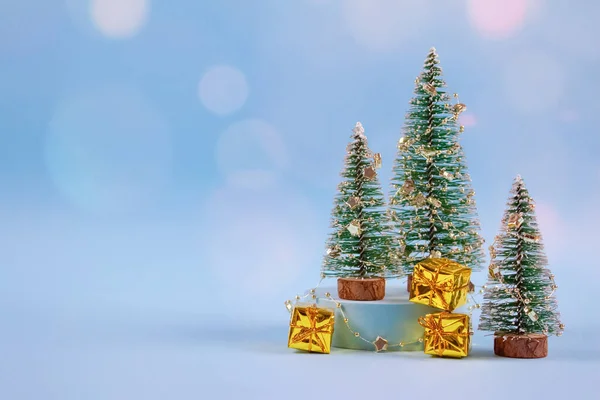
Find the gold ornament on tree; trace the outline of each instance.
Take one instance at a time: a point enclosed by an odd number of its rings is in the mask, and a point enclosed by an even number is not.
[[[444,170],[445,171],[442,171],[441,175],[445,178],[449,180],[455,179],[454,178],[453,174],[450,173]]]
[[[437,94],[437,90],[436,90],[435,86],[429,83],[424,83],[422,86],[424,91],[433,96]]]
[[[406,247],[405,237],[401,234],[402,235],[399,239],[398,237],[398,249],[400,252],[404,252]]]
[[[356,236],[360,236],[361,232],[361,228],[360,221],[358,220],[354,220],[348,225],[347,229],[350,233],[351,235]]]
[[[373,157],[374,162],[374,166],[376,169],[380,169],[382,166],[382,158],[380,153],[375,153]]]
[[[454,97],[457,99],[458,103],[454,105],[453,104],[452,111],[454,115],[454,119],[456,120],[461,113],[465,111],[466,111],[466,105],[462,103],[458,100],[458,94],[456,93],[455,92]]]
[[[341,254],[341,248],[339,245],[335,245],[333,246],[328,248],[327,251],[327,255],[333,258],[336,258],[340,256]]]
[[[350,208],[351,209],[353,209],[357,207],[361,203],[360,198],[356,196],[351,196],[346,203]]]
[[[457,118],[462,112],[466,111],[466,105],[462,103],[458,103],[453,106],[453,112]]]
[[[488,268],[488,272],[490,279],[498,279],[498,278],[500,275],[500,268],[498,265],[494,264],[490,264],[490,265]]]
[[[364,168],[363,173],[364,177],[368,180],[374,180],[377,174],[375,168],[372,167],[374,166],[369,166]]]
[[[442,207],[441,206],[441,201],[435,198],[431,197],[428,200],[431,205],[436,208]]]
[[[413,198],[412,203],[415,207],[423,207],[426,203],[427,205],[427,200],[425,196],[421,193],[419,193]]]
[[[408,139],[404,136],[403,136],[399,139],[398,146],[398,150],[402,152],[406,152],[407,151],[409,147],[409,143]]]
[[[518,228],[522,224],[524,220],[521,214],[522,213],[514,213],[516,214],[511,214],[508,219],[507,224],[508,228]]]
[[[407,179],[404,183],[400,190],[401,194],[405,196],[409,196],[415,190],[415,186],[413,181],[409,179]]]
[[[539,242],[540,236],[526,233],[524,233],[521,235],[524,241],[531,243],[535,243]]]
[[[491,244],[488,248],[490,255],[491,259],[495,259],[497,254],[494,246],[492,245]],[[497,241],[499,240],[497,236],[495,239],[495,241]]]
[[[536,322],[539,318],[536,312],[529,308],[530,307],[526,307],[525,306],[524,311],[530,319],[531,320],[534,322]]]

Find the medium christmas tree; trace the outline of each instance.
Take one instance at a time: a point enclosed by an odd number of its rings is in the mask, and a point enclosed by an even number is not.
[[[338,277],[338,293],[341,298],[357,300],[374,300],[383,298],[385,293],[385,278],[396,276],[398,272],[394,258],[393,241],[383,193],[376,171],[381,165],[381,158],[379,154],[373,154],[369,149],[363,127],[359,121],[353,130],[352,141],[348,146],[344,169],[341,174],[344,180],[338,185],[338,192],[335,196],[331,227],[333,230],[327,242],[327,253],[324,258],[322,273],[324,277]]]
[[[406,274],[411,274],[416,263],[428,257],[449,259],[476,270],[481,269],[484,255],[482,249],[483,240],[479,233],[479,224],[474,196],[461,145],[457,142],[465,127],[459,125],[457,116],[467,108],[461,103],[451,104],[451,97],[447,94],[436,50],[432,47],[425,61],[423,71],[416,80],[415,96],[411,100],[403,131],[404,135],[398,143],[398,153],[394,163],[391,184],[389,213],[399,237],[399,258]]]
[[[547,335],[553,334],[560,335],[564,327],[560,321],[556,299],[552,296],[557,287],[554,281],[554,277],[546,267],[547,262],[534,210],[535,206],[521,177],[517,176],[513,184],[506,211],[502,219],[501,230],[490,249],[491,261],[489,283],[485,286],[484,301],[479,329],[495,332],[495,351],[498,355],[521,358],[537,358],[547,356]]]

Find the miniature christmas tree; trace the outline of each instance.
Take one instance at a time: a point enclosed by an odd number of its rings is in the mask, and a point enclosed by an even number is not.
[[[390,217],[399,236],[399,258],[406,274],[412,274],[414,265],[428,257],[449,259],[476,270],[480,269],[483,261],[482,240],[479,234],[479,227],[474,196],[461,145],[458,140],[465,127],[458,125],[458,115],[467,108],[463,103],[450,104],[451,97],[447,94],[436,50],[432,47],[425,61],[423,71],[416,81],[415,95],[410,102],[410,110],[406,117],[403,136],[398,143],[398,152],[393,168],[390,198]]]
[[[373,154],[369,149],[363,126],[358,122],[353,130],[352,142],[348,145],[344,168],[342,172],[343,181],[339,184],[332,214],[332,232],[327,242],[327,253],[324,258],[322,273],[324,277],[338,277],[338,293],[341,298],[356,300],[373,300],[383,298],[385,293],[385,278],[396,276],[398,272],[394,259],[393,242],[383,192],[378,179],[376,170],[381,166],[381,158],[379,154]]]
[[[553,294],[557,287],[554,281],[554,277],[546,267],[547,262],[534,210],[535,206],[521,177],[517,176],[513,184],[506,211],[502,219],[501,230],[490,249],[491,260],[489,281],[485,287],[484,302],[479,326],[480,330],[495,332],[495,351],[498,355],[521,358],[537,358],[547,356],[547,335],[553,334],[560,335],[564,327],[560,321],[556,301]]]

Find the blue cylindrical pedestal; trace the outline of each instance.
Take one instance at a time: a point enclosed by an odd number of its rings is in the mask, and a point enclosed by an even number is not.
[[[332,308],[336,310],[334,331],[332,341],[332,347],[374,351],[374,345],[358,338],[349,330],[344,322],[342,314],[333,301],[326,299],[324,293],[329,292],[340,302],[352,329],[360,333],[361,337],[371,341],[380,336],[387,340],[390,346],[399,344],[400,342],[407,343],[415,342],[424,334],[424,328],[419,325],[418,318],[427,314],[441,311],[431,307],[410,302],[408,294],[404,288],[387,286],[385,299],[378,301],[353,301],[337,299],[337,288],[322,288],[317,291],[317,302],[319,306]],[[423,351],[423,344],[418,342],[400,347],[389,347],[387,351]]]

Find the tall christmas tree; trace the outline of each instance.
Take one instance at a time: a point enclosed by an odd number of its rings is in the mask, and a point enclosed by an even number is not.
[[[359,278],[361,282],[354,281],[355,289],[342,290],[338,279],[338,292],[340,297],[358,300],[374,300],[368,293],[374,293],[368,278],[383,278],[397,276],[398,272],[393,245],[390,223],[387,213],[383,192],[378,179],[376,170],[381,166],[381,158],[379,154],[373,154],[369,148],[363,127],[359,121],[353,130],[352,142],[348,144],[344,168],[341,174],[343,180],[338,187],[338,192],[335,198],[331,225],[332,231],[327,242],[327,251],[323,262],[322,273],[324,277]],[[385,283],[384,279],[375,279],[377,287],[374,291],[378,293],[377,298],[383,298]],[[362,286],[367,285],[365,289],[356,288],[356,285]]]
[[[399,238],[399,258],[406,274],[411,274],[416,263],[428,257],[441,257],[449,259],[476,270],[480,270],[483,260],[482,239],[479,233],[479,224],[474,196],[462,148],[458,141],[464,127],[458,124],[458,115],[466,109],[455,94],[455,104],[451,104],[452,97],[447,94],[436,50],[432,47],[425,61],[423,71],[416,80],[416,86],[401,138],[398,143],[398,152],[393,168],[390,197],[390,215]]]
[[[496,354],[510,357],[527,358],[544,357],[547,353],[547,335],[553,334],[560,335],[564,327],[560,321],[556,299],[552,296],[557,287],[554,281],[554,277],[547,268],[547,261],[535,214],[535,205],[521,177],[516,176],[501,224],[501,230],[490,249],[491,263],[489,270],[489,280],[485,290],[479,329],[496,333],[495,346]],[[533,339],[535,346],[530,345]]]

